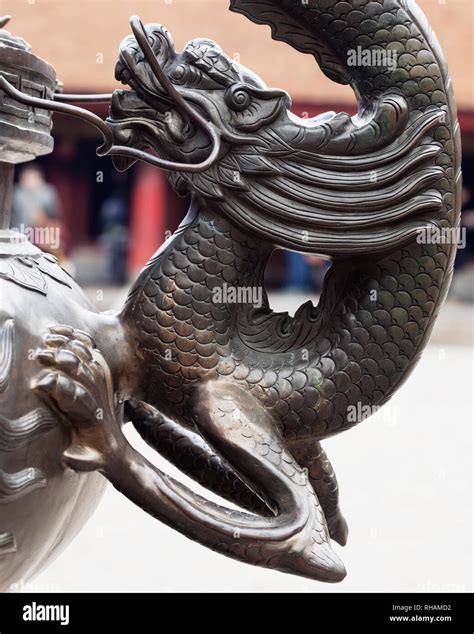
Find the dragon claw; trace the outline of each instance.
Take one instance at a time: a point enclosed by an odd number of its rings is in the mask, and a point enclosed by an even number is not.
[[[38,391],[49,392],[55,388],[57,380],[57,374],[54,372],[43,371],[35,381],[33,382],[32,387],[33,389]]]
[[[36,357],[41,364],[47,367],[38,377],[32,386],[34,390],[69,422],[72,428],[72,443],[64,455],[65,462],[77,470],[89,471],[98,468],[103,464],[109,448],[124,442],[116,419],[112,378],[107,364],[91,338],[84,332],[75,330],[67,326],[54,326],[44,338],[45,348],[38,351]]]
[[[55,347],[62,347],[68,344],[69,339],[63,335],[57,334],[56,333],[49,335],[44,336],[44,342],[47,346],[52,348]]]
[[[51,350],[41,350],[37,353],[36,357],[42,364],[47,366],[54,365],[56,360],[55,353]]]
[[[61,335],[65,337],[69,337],[74,333],[74,329],[72,327],[64,325],[57,325],[49,328],[50,332],[54,334],[56,334]]]

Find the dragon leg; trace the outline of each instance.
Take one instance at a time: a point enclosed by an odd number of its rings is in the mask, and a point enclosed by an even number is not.
[[[269,504],[264,502],[239,478],[231,467],[217,452],[213,450],[201,435],[175,420],[165,416],[155,408],[148,404],[135,400],[130,400],[125,405],[125,419],[131,421],[143,439],[154,449],[181,471],[212,492],[236,504],[241,507],[261,515],[271,515]]]
[[[106,361],[89,336],[66,327],[57,327],[45,339],[45,349],[38,351],[37,358],[46,368],[32,386],[51,408],[60,414],[70,430],[71,444],[62,455],[68,467],[80,472],[98,470],[121,492],[149,514],[209,548],[248,563],[298,574],[321,581],[339,581],[345,577],[345,568],[330,546],[327,525],[318,500],[308,480],[307,472],[299,466],[287,449],[274,421],[262,405],[250,401],[248,394],[236,386],[223,382],[205,383],[197,389],[194,409],[197,426],[231,465],[239,464],[238,472],[251,489],[260,490],[276,504],[276,515],[264,517],[220,506],[196,494],[149,462],[130,445],[121,430],[121,404],[114,394],[112,375]]]
[[[338,484],[334,470],[324,450],[319,442],[306,439],[302,442],[301,440],[288,444],[299,465],[308,469],[309,479],[318,497],[324,512],[331,538],[343,546],[347,543],[348,525],[339,508],[339,491]]]

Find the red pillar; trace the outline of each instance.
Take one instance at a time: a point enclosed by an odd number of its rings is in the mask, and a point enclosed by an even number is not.
[[[134,186],[131,199],[130,232],[130,237],[128,261],[128,269],[133,274],[141,269],[165,239],[166,219],[166,207],[168,186],[165,175],[159,170],[144,163],[137,163],[135,167],[136,171]]]

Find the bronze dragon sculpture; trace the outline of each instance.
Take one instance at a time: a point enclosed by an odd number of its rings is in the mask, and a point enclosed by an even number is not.
[[[13,310],[14,300],[2,281],[0,385],[13,350],[36,349],[28,380],[34,380],[35,408],[47,402],[65,434],[56,438],[56,450],[66,449],[54,468],[65,478],[83,478],[84,488],[97,471],[140,507],[197,542],[239,560],[324,581],[339,581],[346,575],[343,564],[331,548],[330,538],[344,545],[348,528],[339,508],[337,479],[320,442],[353,426],[352,408],[382,406],[408,377],[423,350],[449,286],[456,244],[419,239],[433,228],[456,229],[459,217],[460,159],[459,131],[450,81],[439,45],[420,9],[410,0],[231,0],[231,9],[272,28],[272,36],[313,57],[331,80],[352,86],[359,102],[358,116],[330,113],[304,120],[291,113],[288,93],[268,88],[258,76],[229,58],[212,40],[196,38],[178,53],[168,30],[157,24],[143,25],[132,17],[134,35],[122,41],[115,76],[130,88],[113,94],[108,122],[91,121],[104,133],[103,155],[111,155],[118,170],[141,158],[168,170],[173,188],[191,198],[190,210],[177,231],[157,252],[136,281],[122,310],[117,315],[97,315],[79,295],[71,308],[45,310],[23,319]],[[277,247],[326,256],[333,261],[318,306],[303,304],[293,317],[270,310],[264,289],[264,269]],[[241,508],[228,508],[208,501],[148,462],[126,440],[120,427],[130,420],[148,444],[200,484]],[[348,57],[354,49],[392,51],[397,65],[348,65]],[[262,304],[226,302],[227,291],[245,288],[263,289]],[[20,101],[22,95],[2,80],[0,87]],[[60,289],[40,298],[51,307]],[[66,280],[72,293],[79,293],[72,281]],[[73,106],[56,105],[74,115]]]

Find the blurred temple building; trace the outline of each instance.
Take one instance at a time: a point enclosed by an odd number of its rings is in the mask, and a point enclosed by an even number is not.
[[[268,85],[286,89],[293,98],[293,111],[300,116],[313,116],[326,111],[356,113],[356,101],[351,88],[334,83],[324,76],[311,56],[298,53],[285,44],[271,40],[269,28],[255,25],[242,16],[228,12],[228,0],[44,0],[38,1],[0,0],[0,14],[12,14],[11,31],[23,37],[32,45],[34,52],[55,66],[67,93],[104,93],[120,87],[113,77],[119,41],[130,33],[129,16],[137,13],[144,22],[160,22],[170,29],[179,50],[193,37],[208,37],[217,41],[228,54],[260,75]],[[110,209],[110,199],[116,199],[118,191],[127,197],[127,202],[128,269],[134,272],[142,266],[157,247],[175,228],[184,215],[186,202],[176,197],[170,189],[164,173],[147,165],[138,163],[124,175],[115,174],[110,158],[96,158],[97,137],[93,129],[74,119],[54,115],[55,153],[40,160],[48,180],[60,194],[63,221],[68,225],[70,248],[76,248],[86,244],[100,244],[99,237],[104,231],[103,209]],[[457,100],[464,152],[464,179],[469,208],[473,210],[474,173],[473,0],[417,0],[438,36],[448,61]],[[103,104],[90,106],[99,116],[107,117],[108,106]],[[114,225],[114,235],[123,236]]]

